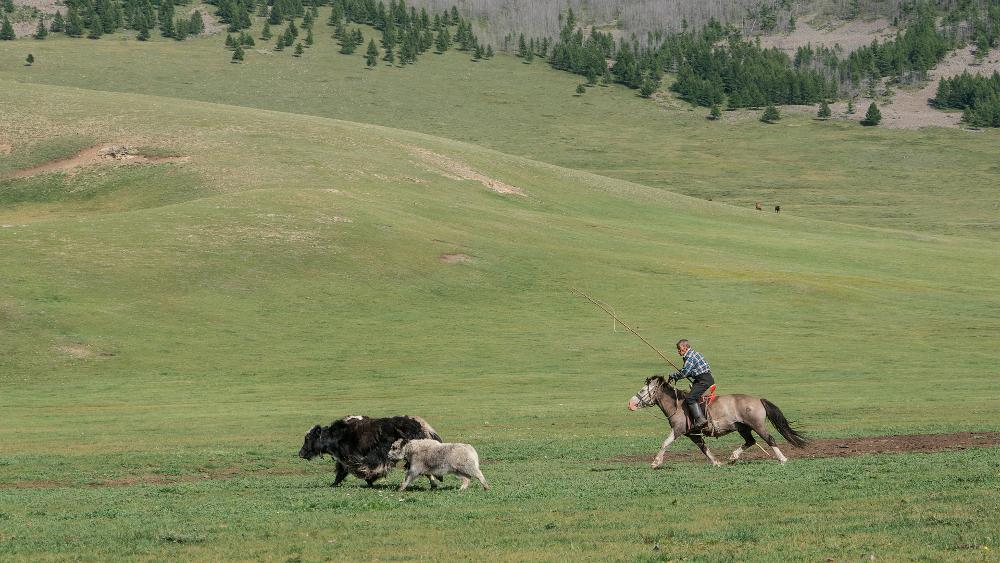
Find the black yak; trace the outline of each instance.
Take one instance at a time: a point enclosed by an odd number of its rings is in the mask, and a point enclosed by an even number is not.
[[[349,473],[366,481],[370,487],[374,481],[385,476],[395,463],[387,455],[395,440],[430,439],[441,442],[439,435],[422,418],[415,416],[400,416],[384,418],[370,418],[366,416],[348,416],[325,427],[316,425],[306,433],[299,457],[309,460],[326,453],[335,459],[337,474],[332,486],[338,486]]]

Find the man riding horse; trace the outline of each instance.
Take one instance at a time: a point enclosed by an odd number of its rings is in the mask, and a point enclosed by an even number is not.
[[[699,403],[702,396],[715,382],[711,374],[710,367],[702,355],[691,348],[688,339],[682,339],[677,344],[677,351],[683,359],[683,367],[677,372],[668,377],[672,380],[677,380],[683,378],[688,378],[692,380],[692,387],[685,400],[688,411],[692,420],[691,431],[698,431],[704,428],[708,422]]]

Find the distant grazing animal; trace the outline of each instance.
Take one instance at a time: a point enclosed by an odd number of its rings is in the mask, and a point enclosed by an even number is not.
[[[405,460],[408,472],[398,490],[403,491],[417,476],[424,475],[441,479],[448,474],[456,474],[463,480],[459,490],[465,490],[473,477],[479,480],[485,490],[489,489],[486,481],[479,468],[479,460],[477,452],[471,445],[459,443],[439,443],[433,440],[419,439],[410,441],[396,440],[389,451],[389,459],[394,461]],[[437,486],[432,477],[431,482],[432,491]]]
[[[425,439],[440,442],[441,438],[427,422],[416,416],[399,416],[384,418],[370,418],[366,416],[348,416],[325,427],[316,425],[306,433],[299,457],[309,460],[326,453],[335,459],[337,472],[335,480],[331,486],[338,486],[349,473],[366,481],[370,487],[374,481],[385,476],[395,464],[387,455],[396,440]]]
[[[687,435],[716,466],[721,464],[708,449],[704,441],[704,435],[718,437],[737,430],[746,441],[730,455],[729,463],[734,463],[746,449],[758,444],[750,432],[755,431],[770,447],[783,466],[788,460],[776,446],[776,442],[766,429],[765,422],[770,421],[784,438],[797,448],[806,444],[805,436],[788,422],[777,406],[767,400],[741,394],[720,395],[705,408],[709,423],[704,429],[696,432],[691,432],[682,403],[687,393],[666,381],[661,375],[647,378],[645,386],[628,402],[628,409],[633,410],[657,405],[666,416],[671,426],[671,431],[652,463],[652,468],[656,469],[662,462],[667,447],[680,435]]]
[[[780,205],[776,205],[775,208],[775,212],[778,213],[779,213],[781,209]]]
[[[756,203],[756,210],[761,211],[762,209],[761,205],[760,203]]]

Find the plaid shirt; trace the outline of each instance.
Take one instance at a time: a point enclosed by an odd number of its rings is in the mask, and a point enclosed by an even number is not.
[[[684,361],[683,369],[671,376],[676,379],[694,377],[710,372],[710,367],[702,355],[692,349],[689,349],[682,357]]]

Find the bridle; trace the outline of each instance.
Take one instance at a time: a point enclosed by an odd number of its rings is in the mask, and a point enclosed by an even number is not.
[[[636,394],[636,398],[639,400],[638,409],[645,409],[654,405],[657,404],[653,396],[653,391],[650,385],[651,382],[647,382],[647,384]],[[655,418],[662,420],[669,420],[669,417],[661,417],[657,415],[650,409],[648,413]],[[674,395],[675,406],[679,406],[680,400]],[[669,385],[665,379],[660,385]]]
[[[636,396],[638,400],[638,409],[646,409],[656,404],[654,397],[653,398],[654,393],[651,387],[651,380],[644,387],[640,389]],[[669,420],[669,418],[657,416],[651,409],[646,411],[653,417],[662,420]]]
[[[647,408],[654,405],[655,401],[652,396],[653,394],[650,389],[650,385],[647,383],[636,395],[639,401],[638,404],[638,408],[643,409]]]

